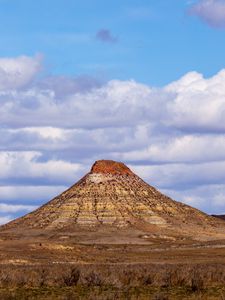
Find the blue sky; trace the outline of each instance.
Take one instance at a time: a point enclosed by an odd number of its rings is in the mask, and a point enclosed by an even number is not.
[[[0,0],[1,39],[0,52],[0,224],[33,209],[64,190],[88,171],[95,160],[105,158],[123,161],[148,182],[174,198],[210,213],[225,213],[225,69],[225,0],[198,0],[194,1],[170,0],[131,0],[115,1],[92,0],[37,1],[19,0]]]
[[[198,71],[208,77],[219,71],[225,65],[225,45],[224,40],[225,34],[223,30],[219,30],[208,26],[196,17],[189,14],[190,4],[184,0],[133,1],[123,0],[107,1],[97,0],[77,1],[71,0],[39,1],[17,0],[19,1],[5,0],[0,1],[0,11],[1,25],[0,34],[1,38],[0,55],[4,56],[33,55],[40,52],[44,57],[46,72],[54,74],[80,75],[86,74],[105,79],[115,78],[125,80],[131,78],[141,82],[156,86],[161,86],[174,80],[192,70]],[[100,42],[95,37],[97,32],[102,29],[108,29],[112,35],[118,38],[118,43]]]

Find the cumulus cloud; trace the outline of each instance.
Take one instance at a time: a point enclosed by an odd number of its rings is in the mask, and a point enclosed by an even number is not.
[[[15,89],[23,87],[31,81],[39,71],[41,66],[41,57],[42,56],[38,55],[34,57],[32,57],[22,56],[14,58],[0,58],[0,90]]]
[[[95,89],[87,93],[72,93],[60,98],[56,97],[54,90],[41,90],[34,88],[27,90],[11,92],[0,94],[0,100],[3,104],[0,108],[0,125],[14,127],[43,126],[75,128],[93,128],[118,127],[130,125],[139,122],[140,117],[148,118],[150,114],[160,113],[160,109],[155,105],[162,99],[156,99],[164,96],[160,94],[158,98],[156,93],[146,86],[138,83],[132,80],[123,82],[112,80],[103,86]],[[148,108],[151,101],[153,105],[151,111]],[[127,114],[121,114],[125,109]]]
[[[193,72],[186,75],[178,81],[167,86],[166,90],[176,95],[173,100],[168,103],[168,111],[172,117],[168,119],[167,124],[174,126],[180,129],[196,132],[225,132],[225,125],[223,121],[225,116],[225,90],[222,85],[225,81],[225,70],[223,70],[211,78],[206,79],[200,74]]]
[[[53,90],[55,95],[55,97],[59,97],[60,98],[71,94],[80,92],[81,93],[85,93],[90,91],[102,85],[101,81],[95,78],[85,75],[87,76],[79,76],[74,78],[70,78],[63,76],[59,76],[55,77],[53,76],[46,78],[43,80],[38,82],[38,86],[40,89],[47,90]]]
[[[114,80],[104,83],[85,77],[80,81],[76,78],[67,78],[55,76],[32,81],[32,75],[26,84],[10,87],[6,84],[0,91],[0,202],[9,205],[38,205],[50,199],[72,184],[88,171],[92,163],[98,159],[114,159],[124,161],[139,175],[152,185],[164,190],[177,199],[209,212],[225,211],[224,195],[225,167],[225,69],[209,79],[196,72],[190,72],[178,80],[162,88],[155,88],[130,80],[124,81]],[[14,212],[12,207],[12,211],[5,212],[1,217],[13,217],[21,211]],[[27,67],[21,68],[21,74],[27,73]],[[36,58],[29,58],[32,62]],[[38,70],[33,73],[39,75]]]
[[[190,10],[190,14],[198,16],[201,19],[210,25],[214,27],[225,28],[225,4],[224,0],[201,0],[194,4]]]
[[[160,163],[181,163],[183,162],[192,164],[197,162],[214,161],[221,161],[225,160],[225,143],[224,136],[218,135],[208,135],[206,134],[203,136],[199,134],[193,135],[184,135],[177,137],[172,137],[168,140],[161,140],[158,142],[148,146],[147,148],[139,150],[133,150],[126,152],[119,156],[123,158],[124,160],[133,161],[143,160],[151,162]],[[207,149],[206,153],[203,156],[202,154]]]
[[[77,178],[77,173],[83,169],[82,165],[78,163],[71,163],[66,161],[50,159],[47,161],[43,162],[40,160],[41,154],[40,152],[25,151],[27,152],[19,151],[17,152],[13,151],[11,152],[0,152],[0,163],[1,167],[0,172],[0,183],[4,184],[10,179],[11,183],[14,182],[21,183],[26,182],[28,186],[28,184],[34,184],[35,181],[39,184],[42,183],[46,185],[56,184],[68,182],[73,178]],[[1,197],[4,195],[2,190]],[[4,188],[0,186],[0,189]]]
[[[118,38],[114,36],[110,30],[108,29],[100,29],[96,34],[96,39],[104,43],[116,43],[118,42]]]
[[[144,124],[157,126],[164,129],[172,127],[182,131],[197,132],[225,132],[225,126],[224,121],[225,107],[224,99],[225,95],[224,83],[225,81],[225,70],[223,70],[211,78],[205,79],[201,74],[195,73],[189,73],[179,80],[161,89],[155,89],[136,82],[132,80],[128,81],[123,81],[113,80],[86,93],[80,92],[73,92],[60,97],[56,95],[54,89],[41,89],[34,87],[22,91],[18,90],[13,92],[10,90],[0,93],[0,99],[1,103],[0,112],[0,125],[6,127],[14,128],[35,127],[52,127],[65,128],[88,129],[133,127]]]
[[[225,161],[221,162],[208,162],[195,164],[177,163],[173,164],[147,165],[134,165],[131,163],[132,168],[142,177],[146,180],[150,182],[161,189],[173,189],[183,191],[191,188],[205,186],[203,185],[211,186],[209,185],[223,184],[225,180],[225,176],[224,172],[225,168]]]

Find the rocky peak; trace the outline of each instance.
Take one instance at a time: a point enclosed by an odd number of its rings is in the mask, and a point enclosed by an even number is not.
[[[202,238],[209,237],[214,234],[216,226],[222,226],[222,238],[224,238],[224,221],[220,221],[184,204],[174,201],[143,181],[141,178],[136,175],[123,163],[110,160],[99,160],[94,163],[90,172],[70,188],[47,203],[35,211],[23,217],[13,221],[4,226],[4,229],[9,229],[26,228],[55,230],[56,233],[60,229],[70,232],[76,232],[90,228],[97,232],[101,231],[105,237],[109,236],[109,228],[130,228],[129,230],[137,230],[142,232],[146,235],[153,234],[161,238],[164,236],[191,236],[195,237],[197,231],[199,236],[202,234]],[[217,233],[220,234],[220,228]]]
[[[117,162],[112,160],[97,160],[93,165],[91,169],[91,174],[96,173],[104,174],[119,175],[131,175],[133,176],[134,174],[125,164],[121,162]]]

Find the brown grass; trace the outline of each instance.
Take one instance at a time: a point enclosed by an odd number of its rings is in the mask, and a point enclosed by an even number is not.
[[[115,288],[148,287],[172,288],[177,287],[187,288],[194,292],[200,291],[205,288],[216,286],[225,286],[225,265],[218,264],[210,265],[201,264],[193,265],[175,265],[165,264],[167,265],[153,264],[146,265],[141,264],[103,265],[93,264],[78,265],[60,264],[51,264],[47,265],[27,265],[22,266],[2,265],[0,271],[0,288],[11,287],[41,287],[46,286],[53,287],[67,287],[80,285],[89,287],[98,286],[111,286]]]

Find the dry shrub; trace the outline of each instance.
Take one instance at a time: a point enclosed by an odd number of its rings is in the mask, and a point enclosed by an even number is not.
[[[92,271],[92,272],[86,275],[85,278],[86,284],[89,286],[101,286],[103,282],[102,281],[102,280],[99,275],[100,274],[95,273],[97,272]]]
[[[205,264],[199,265],[158,265],[150,264],[144,266],[140,264],[132,265],[86,265],[78,264],[73,266],[67,265],[45,264],[47,265],[28,266],[2,265],[0,271],[0,287],[43,287],[41,286],[55,287],[83,285],[92,286],[101,286],[105,285],[117,288],[130,287],[163,287],[167,288],[180,286],[181,287],[189,288],[193,291],[199,291],[204,288],[214,286],[225,286],[225,266],[221,264],[215,265],[209,265]]]
[[[76,267],[74,267],[69,270],[69,274],[63,274],[63,282],[65,286],[73,286],[77,285],[78,282],[80,277],[80,270]]]

